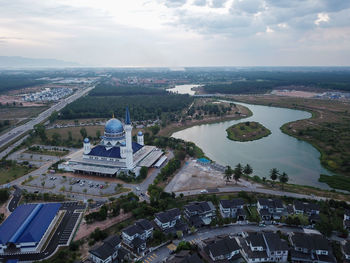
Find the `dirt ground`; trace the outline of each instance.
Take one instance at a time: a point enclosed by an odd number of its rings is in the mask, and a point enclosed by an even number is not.
[[[242,179],[236,184],[234,180],[228,183],[227,184],[223,177],[223,173],[213,169],[208,166],[200,165],[195,159],[190,159],[183,167],[174,177],[171,182],[167,185],[165,190],[169,192],[187,191],[191,190],[200,189],[212,188],[223,187],[232,185],[233,186],[243,186],[251,188],[256,188],[257,186],[253,184]]]
[[[315,97],[315,96],[320,94],[321,93],[311,92],[296,90],[287,90],[289,91],[283,90],[273,90],[271,93],[275,95],[282,96],[293,97],[306,98],[310,98]]]
[[[118,217],[109,218],[103,221],[98,222],[98,221],[91,224],[87,224],[83,218],[83,220],[74,238],[75,241],[83,238],[87,236],[91,233],[97,228],[99,228],[102,230],[106,229],[120,222],[124,221],[132,216],[132,213],[121,213]]]
[[[4,220],[5,219],[10,215],[10,213],[7,208],[8,204],[12,198],[12,195],[11,195],[8,201],[4,203],[0,206],[0,214],[4,214],[5,216]]]

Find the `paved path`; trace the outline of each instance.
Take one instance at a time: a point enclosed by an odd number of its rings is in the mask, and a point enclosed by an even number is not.
[[[271,195],[280,196],[284,196],[302,199],[303,198],[311,199],[320,201],[321,200],[328,200],[328,198],[316,196],[314,195],[301,194],[276,190],[260,188],[251,188],[236,186],[238,187],[228,187],[216,188],[218,193],[235,192],[239,192],[243,191],[246,192],[267,194]],[[178,197],[181,193],[186,196],[195,195],[201,194],[202,189],[197,189],[199,190],[194,190],[177,192],[175,193]],[[209,191],[210,193],[210,189],[206,189]]]

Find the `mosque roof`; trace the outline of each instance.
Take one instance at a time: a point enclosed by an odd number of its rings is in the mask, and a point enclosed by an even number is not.
[[[107,150],[105,146],[101,145],[98,145],[91,149],[91,150],[89,154],[87,155],[103,157],[116,158],[121,158],[120,149],[120,147],[119,146],[115,146],[110,148]],[[135,142],[132,142],[133,153],[135,153],[143,147],[143,146]]]
[[[143,135],[142,131],[139,131],[138,134],[140,136],[142,136]]]
[[[105,132],[108,133],[120,133],[124,131],[123,126],[120,120],[116,119],[117,118],[113,118],[109,120],[108,120],[105,126]]]
[[[89,138],[85,138],[84,141],[84,143],[89,143]]]

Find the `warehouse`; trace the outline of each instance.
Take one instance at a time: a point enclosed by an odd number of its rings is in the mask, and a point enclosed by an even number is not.
[[[51,203],[47,204],[30,204],[22,205],[15,209],[13,213],[0,225],[0,254],[31,252],[38,252],[40,248],[52,230],[57,221],[58,217],[57,217],[61,204],[55,203]]]

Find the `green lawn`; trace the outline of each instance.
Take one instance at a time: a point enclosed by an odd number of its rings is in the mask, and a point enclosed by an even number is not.
[[[249,122],[244,122],[233,125],[226,129],[228,138],[235,141],[241,141],[241,142],[257,140],[267,136],[271,134],[271,131],[258,122],[251,122],[247,121]]]
[[[25,166],[17,165],[10,165],[12,166],[8,166],[2,167],[0,169],[0,184],[4,184],[16,179],[28,173],[34,169],[29,168]]]
[[[329,186],[335,189],[350,191],[350,178],[349,176],[337,175],[330,176],[322,174],[321,173],[319,180],[319,182],[327,183]]]

